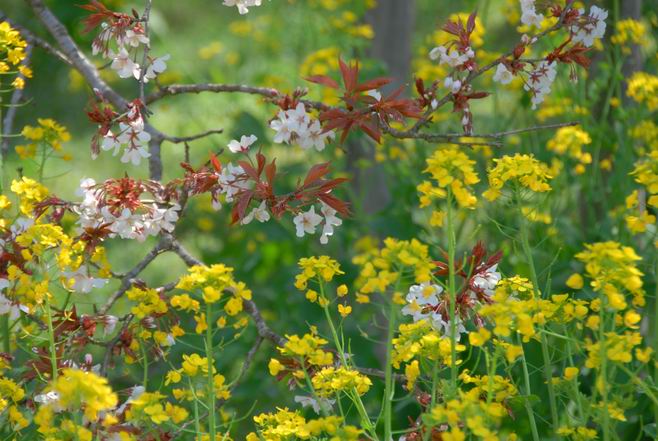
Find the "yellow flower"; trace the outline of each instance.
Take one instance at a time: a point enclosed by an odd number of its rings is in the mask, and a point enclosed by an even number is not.
[[[592,160],[591,154],[583,151],[583,148],[592,143],[592,139],[588,133],[577,126],[562,127],[556,132],[552,139],[548,141],[547,148],[552,151],[560,155],[566,154],[571,157],[579,161],[583,164],[590,164]]]
[[[579,371],[579,369],[575,367],[566,367],[564,371],[564,378],[568,381],[572,380],[573,379],[578,375]]]
[[[547,182],[553,178],[547,165],[537,160],[532,155],[520,154],[517,153],[513,156],[505,156],[493,160],[497,164],[488,171],[489,189],[484,193],[484,197],[491,201],[495,200],[500,196],[505,183],[509,182],[513,182],[534,192],[547,192],[551,190],[551,186]]]
[[[485,328],[481,327],[476,331],[469,333],[469,341],[472,346],[478,347],[482,346],[489,340],[491,336],[491,332]]]
[[[338,311],[340,315],[344,318],[346,318],[352,311],[352,307],[348,305],[338,304]]]
[[[52,382],[50,389],[59,395],[58,406],[71,411],[78,411],[84,408],[84,415],[88,420],[93,421],[97,419],[100,412],[114,408],[118,402],[118,398],[111,388],[108,384],[108,380],[93,373],[71,368],[65,368],[57,379]]]
[[[624,297],[624,292],[630,293],[633,297],[633,305],[642,307],[645,303],[642,278],[643,273],[637,268],[636,261],[642,260],[631,247],[623,246],[617,242],[609,241],[585,245],[586,250],[577,254],[576,258],[585,263],[585,273],[592,280],[591,285],[594,291],[601,292],[607,297],[608,305],[617,310],[622,310],[627,306]]]
[[[410,391],[413,390],[416,381],[420,374],[419,364],[418,360],[414,360],[405,366],[405,376],[407,380],[406,389]]]
[[[281,364],[279,360],[272,358],[268,364],[268,368],[270,373],[270,375],[275,376],[285,369],[283,365]]]
[[[336,368],[332,367],[325,367],[315,374],[312,378],[312,384],[318,395],[325,397],[333,397],[339,392],[349,392],[353,390],[360,395],[366,394],[372,384],[371,380],[367,377],[354,370],[343,367]]]
[[[658,77],[644,72],[635,72],[628,81],[627,95],[636,102],[646,104],[648,110],[653,112],[654,110],[658,109]]]
[[[584,281],[582,276],[578,273],[574,273],[567,279],[566,284],[569,287],[576,290],[582,289],[584,285]]]
[[[439,192],[434,191],[436,197],[443,198],[449,189],[455,198],[459,206],[466,208],[474,208],[477,201],[476,197],[469,189],[470,186],[480,182],[474,167],[475,162],[468,157],[464,151],[453,147],[436,150],[432,156],[427,160],[427,167],[424,172],[429,173],[439,189]],[[433,186],[423,183],[419,189],[424,196],[429,196],[433,191]]]

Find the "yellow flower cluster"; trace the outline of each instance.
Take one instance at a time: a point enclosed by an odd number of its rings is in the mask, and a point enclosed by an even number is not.
[[[493,401],[501,403],[508,399],[518,395],[518,390],[511,380],[500,375],[495,375],[491,377],[487,375],[470,375],[469,370],[467,369],[461,372],[459,377],[463,383],[474,386],[469,392],[474,395],[483,397],[490,396]]]
[[[183,359],[181,368],[169,371],[166,375],[165,380],[165,385],[180,383],[185,375],[190,381],[197,381],[201,386],[193,388],[195,390],[176,388],[172,392],[176,399],[190,401],[205,396],[207,378],[209,365],[207,357],[202,357],[195,353],[188,355],[183,355]],[[226,384],[226,380],[224,376],[216,372],[215,366],[212,367],[214,396],[223,400],[228,400],[231,396],[230,390]]]
[[[131,400],[130,405],[126,411],[126,419],[132,423],[138,425],[141,423],[147,425],[151,423],[159,425],[169,421],[178,424],[186,420],[188,416],[187,410],[179,406],[173,405],[167,402],[164,406],[161,401],[166,397],[158,392],[143,392],[137,397]]]
[[[541,122],[554,118],[566,115],[579,116],[586,116],[590,114],[589,109],[581,105],[576,104],[570,97],[561,97],[554,95],[547,96],[545,101],[539,109],[537,109],[536,114],[537,119]],[[514,8],[518,8],[517,4]]]
[[[345,274],[340,268],[339,263],[328,256],[324,255],[325,256],[314,256],[300,259],[298,265],[302,272],[296,276],[295,285],[296,288],[302,290],[306,289],[309,280],[320,279],[325,282],[331,282],[335,276]]]
[[[482,195],[492,202],[501,196],[503,187],[508,182],[518,187],[524,187],[534,192],[547,192],[552,189],[548,182],[554,177],[550,173],[549,167],[544,163],[539,161],[531,155],[517,153],[513,156],[506,155],[501,158],[494,159],[496,165],[488,171],[489,189]]]
[[[657,151],[653,151],[643,160],[635,164],[635,167],[630,176],[634,176],[635,181],[645,187],[649,195],[648,204],[654,207],[658,207],[658,149]]]
[[[508,440],[512,441],[517,439],[515,434],[504,435],[498,430],[502,421],[508,414],[505,406],[499,402],[492,400],[487,403],[486,396],[482,399],[479,386],[467,391],[460,390],[457,398],[449,400],[432,408],[428,415],[427,422],[433,426],[449,425],[441,435],[443,440],[458,441],[465,441],[470,434],[476,439],[484,439],[490,441]],[[503,392],[501,396],[507,397]]]
[[[9,402],[17,403],[21,401],[25,396],[25,392],[23,388],[11,379],[0,375],[0,415],[9,406]]]
[[[391,363],[396,369],[400,368],[401,363],[410,363],[413,359],[424,360],[438,361],[447,366],[451,366],[451,343],[448,337],[439,335],[437,331],[433,329],[431,323],[427,320],[422,320],[417,322],[409,324],[401,324],[399,327],[399,333],[397,337],[392,340],[393,348]],[[461,344],[456,344],[456,351],[461,352],[467,348]],[[457,364],[461,363],[458,359]]]
[[[35,156],[37,148],[37,142],[42,142],[49,146],[55,151],[60,151],[62,148],[62,143],[70,140],[71,136],[67,129],[52,119],[46,119],[38,118],[39,126],[32,126],[26,125],[23,129],[21,133],[23,137],[33,142],[26,145],[19,145],[14,148],[22,159],[31,158]],[[67,155],[64,159],[70,158]]]
[[[356,297],[357,302],[367,304],[370,300],[369,295],[376,292],[385,293],[388,288],[402,276],[411,272],[416,283],[422,283],[431,280],[432,271],[434,267],[433,261],[430,257],[428,246],[415,239],[405,241],[393,238],[386,238],[384,242],[384,248],[373,246],[353,258],[353,263],[361,267],[356,283],[358,290]],[[394,293],[395,297],[400,297],[401,293]]]
[[[591,280],[590,284],[595,291],[603,293],[607,301],[607,306],[618,311],[626,309],[627,305],[624,292],[630,293],[633,297],[632,304],[638,307],[644,306],[645,302],[642,278],[643,273],[638,268],[636,264],[641,259],[631,247],[623,246],[617,242],[609,241],[585,245],[585,250],[579,253],[575,257],[585,264],[585,273]]]
[[[131,308],[131,313],[140,320],[148,316],[165,314],[168,309],[166,303],[156,289],[148,288],[142,288],[138,286],[134,286],[126,292],[126,296],[132,301],[139,303]]]
[[[647,36],[647,28],[644,22],[628,18],[617,21],[615,25],[615,32],[611,38],[612,43],[623,47],[624,54],[630,54],[632,45],[637,45],[646,47],[649,43]]]
[[[368,40],[374,38],[374,31],[370,25],[366,23],[359,23],[359,16],[350,10],[346,10],[338,17],[331,18],[330,23],[334,29],[342,33],[344,33],[353,37],[366,39]]]
[[[635,189],[626,199],[626,208],[631,211],[625,218],[626,224],[629,231],[633,234],[637,234],[646,232],[649,225],[653,225],[656,221],[656,217],[648,212],[644,206],[639,203],[639,192]],[[650,195],[649,200],[650,200],[649,205],[655,205],[657,200],[656,195]]]
[[[230,293],[229,299],[223,304],[223,311],[230,317],[236,316],[243,311],[243,301],[252,299],[252,294],[243,282],[237,282],[233,276],[233,269],[223,264],[216,264],[208,266],[199,265],[188,268],[188,274],[181,277],[175,288],[190,292],[187,294],[172,296],[171,305],[178,309],[197,312],[200,304],[189,295],[198,292],[205,304],[213,304],[220,301],[225,293]],[[203,332],[205,321],[205,313],[196,317],[198,325],[197,332]],[[220,317],[217,326],[222,327],[226,325],[226,318]],[[234,326],[239,327],[246,324],[246,320],[238,320]]]
[[[247,437],[246,441],[286,441],[316,439],[326,439],[330,441],[358,441],[361,431],[354,426],[346,425],[341,417],[331,416],[315,419],[307,420],[298,412],[291,411],[286,408],[278,408],[276,413],[263,413],[254,417],[254,421],[258,427],[258,431],[250,433]]]
[[[13,193],[20,197],[20,210],[24,215],[32,217],[32,213],[34,208],[34,204],[42,201],[47,197],[49,193],[47,188],[34,180],[23,176],[20,180],[13,180],[10,188]]]
[[[642,343],[642,336],[637,332],[627,331],[622,334],[615,332],[609,332],[605,333],[605,353],[608,360],[624,364],[629,363],[633,361],[633,350]],[[589,368],[599,368],[601,361],[601,342],[592,342],[589,338],[584,345],[588,355],[585,366]],[[638,359],[644,363],[648,357],[646,352],[639,350],[638,355]]]
[[[27,45],[26,41],[22,38],[19,32],[10,25],[8,21],[2,21],[0,24],[0,76],[17,70],[21,75],[16,77],[12,82],[12,87],[23,90],[25,82],[23,77],[28,78],[32,77],[32,72],[27,66],[20,64],[25,60],[26,54],[25,49]]]
[[[465,208],[474,208],[478,200],[468,187],[479,182],[479,178],[474,168],[475,162],[463,151],[455,148],[439,149],[427,160],[427,168],[423,171],[430,174],[437,186],[432,185],[430,181],[425,181],[419,185],[417,189],[421,194],[421,207],[428,206],[433,198],[445,198],[450,191],[459,205]]]
[[[333,353],[321,349],[328,343],[327,340],[317,337],[314,327],[311,334],[305,334],[301,339],[298,335],[286,336],[287,340],[283,347],[276,348],[282,356],[298,359],[302,359],[304,363],[314,366],[325,366],[333,363]],[[274,376],[278,375],[285,368],[278,359],[272,358],[269,363],[270,374]],[[292,373],[299,378],[303,378],[304,374],[303,369]]]
[[[561,436],[565,437],[569,437],[572,441],[583,441],[594,440],[598,438],[596,430],[585,426],[579,426],[573,427],[563,426],[558,429],[556,433]]]
[[[649,111],[655,111],[658,107],[658,77],[645,72],[635,72],[628,81],[627,94],[628,96],[638,103],[646,105]]]
[[[337,393],[356,391],[357,395],[362,395],[366,393],[372,385],[371,379],[355,370],[343,367],[336,368],[332,367],[325,367],[315,374],[312,378],[312,384],[314,389],[319,396],[326,397],[335,397]]]
[[[84,416],[90,421],[96,421],[100,412],[112,409],[118,404],[118,398],[109,385],[106,378],[99,376],[94,373],[71,368],[65,368],[57,379],[52,382],[50,390],[58,394],[57,406],[70,411],[77,412],[84,408]]]
[[[572,126],[560,128],[551,139],[548,141],[547,146],[548,149],[560,155],[566,154],[570,157],[579,161],[580,163],[576,168],[576,174],[582,174],[586,171],[584,165],[591,164],[592,160],[592,155],[588,152],[584,152],[583,148],[590,144],[592,140],[589,134],[578,127]]]
[[[513,331],[518,332],[523,337],[523,341],[527,342],[536,336],[536,325],[542,326],[549,322],[566,323],[576,320],[582,320],[587,316],[589,309],[586,301],[573,299],[569,299],[567,295],[554,295],[549,299],[535,299],[532,283],[526,279],[518,276],[514,276],[500,281],[496,288],[493,298],[493,303],[484,306],[478,311],[481,316],[492,321],[494,325],[493,334],[500,337],[511,337]],[[486,336],[480,336],[483,340]]]
[[[340,48],[335,46],[331,46],[311,53],[307,56],[301,64],[299,69],[300,77],[305,78],[318,75],[327,75],[338,70],[339,66],[338,62],[341,52]],[[314,89],[318,89],[320,94],[319,98],[328,105],[335,105],[339,103],[339,99],[335,90],[327,87],[314,87]]]
[[[644,120],[639,122],[629,130],[629,135],[640,143],[643,152],[646,145],[649,151],[653,151],[658,150],[658,125],[654,122],[650,120]]]

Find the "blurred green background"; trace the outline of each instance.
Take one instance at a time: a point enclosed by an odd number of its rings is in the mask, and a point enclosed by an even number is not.
[[[358,179],[338,194],[352,203],[353,211],[326,246],[319,245],[317,236],[297,239],[290,219],[246,226],[230,226],[229,210],[213,211],[208,198],[194,198],[176,234],[191,251],[208,264],[220,262],[235,267],[238,280],[246,281],[270,326],[280,334],[303,333],[320,319],[320,310],[293,287],[299,257],[325,253],[339,260],[347,271],[343,281],[349,283],[355,276],[350,260],[365,239],[393,236],[403,239],[417,237],[429,243],[437,258],[443,243],[442,231],[428,228],[428,211],[419,209],[416,187],[422,180],[425,160],[437,147],[423,142],[389,141],[378,147],[361,135],[351,135],[345,146],[333,144],[320,153],[272,143],[273,131],[266,125],[277,109],[256,96],[207,93],[166,98],[151,107],[153,125],[172,136],[192,135],[208,129],[224,128],[224,133],[190,143],[190,162],[196,167],[232,139],[254,133],[267,158],[275,158],[292,186],[311,164],[331,161],[336,174]],[[336,77],[337,57],[361,60],[363,79],[388,74],[387,61],[370,49],[381,33],[403,33],[402,28],[369,28],[368,0],[272,0],[242,16],[217,0],[155,0],[152,15],[152,54],[171,54],[168,71],[160,77],[161,84],[209,82],[276,87],[284,92],[308,86],[312,98],[332,99],[325,91],[302,80],[305,75],[325,73]],[[553,215],[547,223],[535,223],[533,234],[540,269],[552,264],[550,278],[557,293],[573,270],[570,257],[586,242],[611,239],[634,242],[614,211],[635,186],[628,176],[638,147],[626,132],[630,121],[642,119],[642,111],[627,105],[623,93],[626,59],[618,47],[610,49],[594,49],[590,76],[581,71],[579,83],[569,81],[567,69],[562,67],[551,98],[539,111],[531,111],[528,98],[517,86],[505,88],[492,84],[490,74],[477,81],[479,88],[494,93],[474,106],[476,134],[578,119],[594,140],[588,148],[596,160],[584,174],[574,171],[575,163],[563,157],[564,169],[552,186],[563,189],[544,202],[545,212]],[[19,109],[14,131],[41,118],[53,118],[68,127],[74,138],[63,147],[72,160],[51,160],[46,171],[46,184],[61,198],[76,200],[74,192],[83,176],[99,181],[120,175],[148,178],[146,160],[138,167],[123,164],[105,151],[95,161],[90,158],[90,141],[95,129],[83,113],[91,92],[80,76],[38,49],[33,54],[34,79],[29,81],[25,96],[28,103]],[[452,14],[478,11],[481,40],[476,50],[481,64],[493,60],[517,42],[518,2],[502,0],[419,0],[409,3],[413,20],[408,32],[410,60],[401,64],[429,81],[442,80],[441,73],[427,58],[428,51],[442,40],[436,31]],[[514,223],[507,207],[488,204],[464,217],[459,232],[458,249],[465,252],[481,239],[490,251],[501,249],[507,254],[500,266],[504,274],[527,274],[525,261],[512,257]],[[268,411],[277,406],[295,407],[287,387],[265,373],[273,349],[266,343],[226,409],[243,416],[256,400],[254,412]],[[373,305],[355,305],[355,312],[344,324],[360,366],[379,366],[381,355],[368,340],[382,338],[381,318]],[[509,137],[503,147],[470,149],[483,177],[491,158],[512,152],[532,152],[548,163],[558,155],[545,149],[552,131]],[[47,2],[88,54],[92,36],[81,34],[84,12],[75,1],[59,0]],[[106,244],[114,271],[124,272],[151,248],[153,239],[144,244],[113,239]],[[186,269],[175,255],[163,254],[139,276],[155,287],[173,280]],[[238,375],[243,357],[256,336],[250,328],[238,342],[227,347],[218,361],[220,371],[230,380]],[[656,9],[645,1],[641,16],[649,31],[640,52],[644,68],[655,70]],[[47,34],[21,1],[11,0],[0,7],[8,16],[42,36]],[[163,144],[164,182],[182,175],[183,145]],[[448,106],[438,113],[431,131],[460,132],[459,118]],[[102,76],[129,99],[137,96],[137,82],[119,79],[106,65]],[[35,164],[9,153],[10,177],[34,174]],[[128,387],[139,381],[139,374],[118,363],[119,369],[109,375]],[[616,20],[624,13],[621,1],[598,2],[612,11],[606,40],[610,38]],[[120,11],[142,10],[143,3],[115,0],[103,3]],[[411,398],[397,402],[400,427],[406,422],[404,408],[416,406]],[[79,303],[100,301],[117,286],[116,282]],[[189,348],[177,344],[168,356],[175,365]],[[609,157],[614,165],[613,171],[601,171],[598,161]],[[159,364],[151,372],[152,378],[163,378],[167,365]],[[629,439],[635,439],[634,421],[627,422]],[[531,364],[540,365],[538,351],[529,355]],[[117,312],[131,307],[125,298],[117,306]],[[637,244],[641,251],[652,246],[649,239]],[[239,434],[250,427],[249,420],[240,423]],[[230,154],[224,153],[219,160],[230,161]],[[367,395],[376,401],[378,389]],[[353,148],[365,152],[355,156]]]

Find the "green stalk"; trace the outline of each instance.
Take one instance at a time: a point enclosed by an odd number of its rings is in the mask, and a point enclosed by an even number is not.
[[[542,355],[544,366],[544,374],[546,381],[548,391],[552,425],[553,432],[557,432],[559,425],[556,397],[552,381],[552,369],[547,339],[545,334],[541,332],[541,343]],[[518,213],[520,217],[520,230],[522,247],[526,258],[530,267],[530,273],[535,299],[539,299],[540,295],[537,274],[534,262],[532,250],[529,243],[527,224],[521,208],[520,198],[517,193],[517,201]]]
[[[353,389],[353,397],[348,394],[352,399],[361,419],[361,423],[366,431],[369,432],[373,440],[378,440],[375,429],[373,427],[364,405],[356,389]],[[340,341],[327,304],[323,308],[327,322],[328,322],[334,343],[338,351],[339,357],[342,364],[345,368],[349,368],[349,365],[345,356],[342,345]],[[319,284],[322,298],[325,298],[324,293],[324,287],[322,282],[320,279]]]
[[[388,440],[392,439],[392,403],[395,391],[392,372],[392,340],[394,335],[396,322],[396,313],[397,311],[395,303],[391,297],[390,302],[388,325],[388,332],[386,346],[385,386],[384,399],[384,439]]]
[[[457,362],[456,339],[456,291],[455,270],[454,266],[456,249],[456,240],[454,228],[453,209],[452,210],[453,196],[450,186],[447,190],[447,211],[446,209],[447,225],[448,257],[448,271],[449,277],[448,290],[450,303],[449,307],[451,354],[450,385],[449,396],[451,398],[456,395],[457,387]]]
[[[3,351],[6,353],[10,353],[11,349],[10,340],[9,314],[4,314],[1,318],[0,326],[2,327],[3,339]]]
[[[525,351],[523,347],[523,343],[519,334],[517,334],[518,338],[518,342],[522,349],[521,358],[524,377],[525,393],[527,397],[531,395],[531,390],[529,374],[527,363],[525,355]],[[525,403],[526,410],[530,421],[533,441],[538,441],[540,440],[533,409],[528,398],[526,398]]]
[[[52,314],[51,312],[49,296],[46,295],[45,305],[48,331],[49,347],[51,364],[52,376],[51,378],[53,381],[57,379],[58,370],[57,369],[57,357],[55,344],[54,331],[52,321]]]
[[[602,400],[604,405],[603,418],[603,441],[610,441],[610,424],[608,404],[607,372],[607,351],[605,337],[605,306],[607,302],[604,301],[604,296],[601,296],[601,303],[599,313],[599,355],[601,359],[600,374],[602,378],[602,384],[603,388],[602,393]]]
[[[214,382],[213,373],[214,363],[212,335],[212,303],[206,303],[206,321],[207,325],[206,334],[206,354],[208,366],[207,381],[207,403],[209,415],[209,420],[208,424],[210,439],[211,441],[215,440],[216,427],[215,418],[215,406],[216,402],[215,397]]]

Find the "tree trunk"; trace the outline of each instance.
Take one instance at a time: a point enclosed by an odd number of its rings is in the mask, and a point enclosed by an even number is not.
[[[373,28],[375,35],[369,53],[371,57],[379,59],[386,65],[388,75],[395,81],[383,88],[382,93],[388,93],[409,80],[411,67],[413,30],[415,18],[415,0],[378,0],[376,7],[367,13],[366,20]],[[374,148],[368,141],[352,142],[348,144],[348,168],[353,176],[353,188],[361,203],[361,207],[366,214],[378,213],[385,209],[391,201],[391,195],[383,167],[374,163]],[[363,159],[368,160],[372,165],[366,168],[359,167]]]

